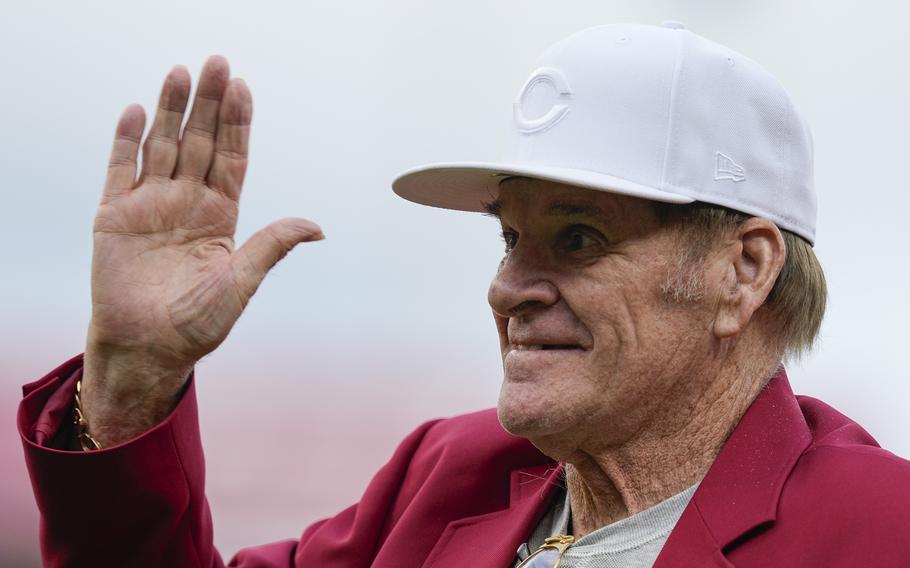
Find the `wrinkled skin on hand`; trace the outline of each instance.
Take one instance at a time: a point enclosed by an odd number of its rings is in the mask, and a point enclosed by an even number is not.
[[[242,184],[247,167],[252,108],[251,93],[242,79],[230,79],[227,60],[213,55],[204,66],[189,119],[180,133],[191,87],[190,75],[183,66],[174,67],[164,82],[156,114],[143,147],[142,171],[136,180],[138,150],[145,125],[145,113],[139,105],[127,106],[118,123],[102,199],[95,219],[92,270],[92,314],[86,347],[83,404],[92,432],[109,444],[136,434],[153,425],[170,410],[192,366],[222,343],[269,270],[298,243],[323,239],[319,226],[303,218],[286,218],[274,222],[254,234],[243,246],[235,249],[234,239]]]

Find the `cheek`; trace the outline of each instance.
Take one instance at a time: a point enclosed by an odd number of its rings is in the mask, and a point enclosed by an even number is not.
[[[583,286],[579,286],[573,298],[566,300],[578,307],[573,309],[592,336],[594,348],[594,361],[600,373],[621,374],[625,372],[639,373],[651,365],[659,362],[673,343],[670,339],[685,329],[678,325],[671,308],[661,293],[661,285],[666,278],[666,271],[654,266],[636,267],[627,262],[616,263],[598,277],[586,279]]]
[[[586,327],[592,337],[595,350],[601,352],[606,351],[616,354],[618,350],[626,350],[635,347],[641,334],[641,326],[649,317],[649,303],[644,296],[642,282],[634,279],[619,279],[615,273],[608,277],[587,279],[582,286],[578,286],[573,294],[566,299],[582,324]]]

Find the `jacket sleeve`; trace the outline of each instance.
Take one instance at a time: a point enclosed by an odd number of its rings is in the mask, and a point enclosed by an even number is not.
[[[95,566],[153,566],[219,568],[225,566],[213,543],[212,519],[204,491],[205,473],[194,386],[194,374],[175,410],[166,419],[142,435],[124,444],[89,452],[63,451],[58,440],[70,435],[75,384],[82,372],[82,355],[74,357],[39,380],[23,387],[24,397],[19,408],[17,420],[31,482],[41,517],[40,543],[45,567]],[[306,529],[300,540],[293,539],[241,550],[228,565],[240,568],[314,566],[368,566],[389,529],[409,463],[432,421],[420,427],[403,442],[390,461],[375,476],[359,504]]]

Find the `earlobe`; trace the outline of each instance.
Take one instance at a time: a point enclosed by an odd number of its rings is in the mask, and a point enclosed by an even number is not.
[[[769,220],[758,217],[753,217],[744,222],[737,228],[729,250],[727,274],[731,288],[720,290],[719,301],[714,327],[714,335],[720,339],[733,337],[743,332],[770,293],[783,266],[786,254],[783,238],[778,228]]]

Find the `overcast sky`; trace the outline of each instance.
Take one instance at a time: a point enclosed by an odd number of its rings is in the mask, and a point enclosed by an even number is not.
[[[908,11],[903,2],[761,1],[490,1],[416,2],[155,2],[133,7],[127,2],[6,3],[0,21],[4,129],[0,144],[0,296],[0,414],[4,449],[19,453],[11,425],[18,388],[83,349],[89,313],[91,231],[116,117],[132,101],[153,110],[163,76],[174,63],[186,63],[195,79],[207,54],[223,53],[254,93],[254,115],[250,167],[241,204],[237,243],[276,217],[301,214],[322,224],[328,239],[296,249],[267,279],[226,343],[199,366],[204,435],[211,462],[237,449],[233,423],[240,408],[252,423],[282,407],[288,416],[302,415],[287,431],[312,429],[306,413],[319,413],[322,428],[356,431],[383,422],[382,436],[366,449],[338,503],[351,501],[401,436],[423,419],[495,405],[501,371],[497,341],[485,293],[502,251],[494,221],[480,216],[421,207],[397,198],[388,187],[399,170],[428,161],[496,160],[511,117],[511,103],[541,50],[570,33],[598,23],[684,21],[691,30],[727,45],[760,62],[781,80],[810,124],[815,138],[819,214],[816,251],[828,275],[831,302],[816,352],[789,369],[794,391],[819,397],[864,425],[887,449],[910,457],[910,381],[905,359],[910,314],[906,216],[910,208],[907,180],[910,85]],[[217,537],[228,553],[261,537],[246,519],[233,519],[215,497]],[[209,484],[235,495],[248,478],[231,479],[215,470]],[[262,530],[277,537],[290,536],[283,520]],[[334,447],[315,457],[324,465],[336,456]],[[328,514],[338,505],[331,499],[314,514]],[[12,475],[27,496],[22,467]],[[304,528],[305,516],[289,526]]]

